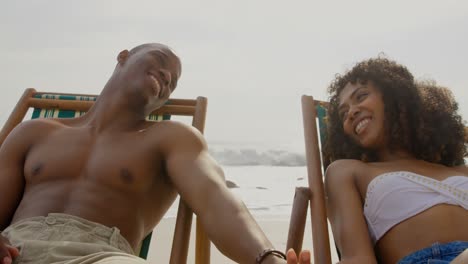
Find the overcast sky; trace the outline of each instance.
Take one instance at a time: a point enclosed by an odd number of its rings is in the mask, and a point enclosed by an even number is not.
[[[428,78],[452,89],[460,104],[461,112],[466,119],[468,115],[468,1],[405,1],[276,1],[272,0],[154,1],[65,1],[11,1],[1,0],[0,21],[0,83],[1,87],[0,124],[4,123],[11,110],[25,88],[32,87],[42,91],[89,93],[99,93],[114,68],[118,51],[147,42],[160,42],[169,45],[182,59],[183,73],[173,97],[193,98],[199,95],[205,96],[209,99],[206,133],[209,142],[237,142],[268,145],[274,147],[285,145],[303,145],[300,95],[307,94],[320,99],[326,99],[326,88],[336,73],[341,73],[359,61],[383,53],[408,67],[416,78]]]

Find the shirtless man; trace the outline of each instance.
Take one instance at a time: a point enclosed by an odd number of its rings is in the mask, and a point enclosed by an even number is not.
[[[163,105],[175,88],[181,73],[181,65],[178,57],[166,46],[159,44],[143,44],[129,51],[125,50],[119,53],[115,70],[94,105],[85,116],[73,119],[40,119],[23,122],[12,131],[0,148],[0,231],[0,264],[10,264],[13,258],[16,263],[94,263],[132,263],[143,262],[132,254],[139,243],[159,222],[179,193],[197,215],[214,244],[228,257],[240,263],[253,263],[259,254],[272,246],[242,203],[226,187],[222,170],[208,154],[206,143],[200,133],[192,127],[174,121],[148,122],[144,119],[149,113]],[[287,263],[273,254],[269,254],[262,263]],[[291,259],[295,259],[295,254],[288,252]]]

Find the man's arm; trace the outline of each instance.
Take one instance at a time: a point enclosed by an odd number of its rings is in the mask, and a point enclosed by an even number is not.
[[[23,175],[23,171],[26,152],[29,147],[29,142],[31,142],[32,131],[27,131],[31,128],[31,124],[27,123],[22,123],[15,128],[8,136],[0,147],[0,192],[1,196],[0,203],[0,231],[5,229],[9,225],[11,220],[22,197],[25,183]],[[20,254],[17,249],[11,246],[7,238],[0,236],[0,263],[6,263]]]
[[[340,263],[377,263],[371,240],[368,231],[366,222],[363,213],[363,209],[359,192],[355,182],[353,172],[360,161],[350,160],[339,160],[334,162],[327,168],[325,186],[327,197],[327,208],[328,216],[330,220],[334,237],[338,247],[340,249],[342,258]]]
[[[206,144],[201,134],[193,129],[178,124],[172,131],[171,139],[169,139],[165,148],[166,166],[169,177],[180,194],[182,199],[187,202],[203,225],[209,237],[223,254],[240,263],[254,263],[256,257],[265,249],[273,247],[242,202],[230,192],[225,183],[223,172],[213,159],[208,153]],[[287,263],[275,257],[269,257],[262,263]]]
[[[11,220],[22,197],[25,181],[24,182],[23,172],[26,153],[29,146],[30,139],[27,138],[29,134],[33,134],[26,130],[31,129],[31,124],[21,123],[11,132],[0,147],[0,191],[2,199],[0,199],[0,230],[4,230],[9,225]]]

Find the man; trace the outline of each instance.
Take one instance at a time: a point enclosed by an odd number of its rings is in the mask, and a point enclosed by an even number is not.
[[[7,264],[13,259],[18,263],[125,263],[142,263],[141,259],[133,256],[133,251],[146,234],[158,223],[179,193],[197,215],[214,244],[228,257],[240,263],[253,263],[262,252],[272,246],[244,206],[226,187],[222,170],[208,154],[206,144],[201,134],[193,128],[174,121],[148,122],[144,119],[149,113],[163,105],[175,88],[181,73],[180,59],[167,47],[160,44],[143,44],[129,51],[125,50],[119,53],[117,66],[95,104],[86,115],[73,119],[40,119],[23,122],[12,131],[0,148],[0,230],[4,230],[0,242],[0,262]],[[266,254],[263,263],[286,263],[275,254]],[[288,252],[291,263],[295,263],[295,253]]]

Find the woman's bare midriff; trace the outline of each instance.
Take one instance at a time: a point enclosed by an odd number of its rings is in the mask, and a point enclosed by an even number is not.
[[[397,263],[397,261],[410,254],[421,249],[431,246],[434,242],[445,243],[456,241],[468,241],[468,229],[466,225],[468,222],[468,211],[459,206],[444,204],[437,205],[414,216],[398,224],[391,229],[380,239],[375,248],[380,263]],[[429,230],[434,230],[434,232],[428,231]]]

